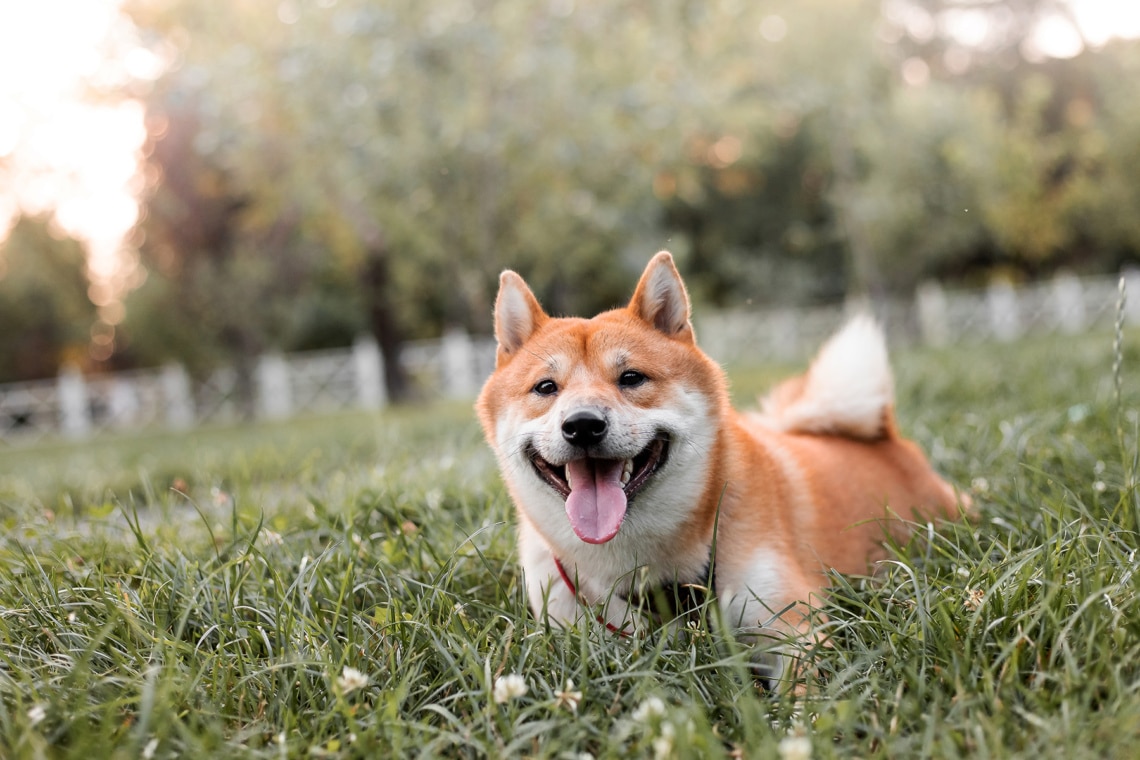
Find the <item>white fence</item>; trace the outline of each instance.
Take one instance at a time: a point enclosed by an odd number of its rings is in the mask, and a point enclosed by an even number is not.
[[[204,379],[193,379],[181,365],[88,377],[67,369],[55,380],[0,385],[0,445],[15,445],[56,437],[82,439],[105,431],[153,428],[184,429],[203,424],[235,422],[243,418],[243,404],[252,401],[252,411],[262,419],[284,419],[300,414],[350,409],[378,409],[385,405],[383,360],[374,339],[364,337],[351,348],[260,357],[252,374],[252,387],[243,394],[238,373],[232,368],[220,368]],[[1119,296],[1118,278],[1080,278],[1063,274],[1049,282],[1022,287],[998,284],[983,290],[945,290],[931,282],[919,288],[914,299],[810,308],[697,313],[696,328],[702,348],[723,364],[743,364],[803,359],[855,309],[870,308],[885,326],[893,345],[1012,341],[1026,334],[1073,333],[1112,326]],[[441,339],[407,344],[399,357],[419,396],[427,397],[472,398],[494,367],[494,341],[452,330]],[[1140,325],[1140,269],[1123,273],[1129,295],[1126,322]]]
[[[386,404],[383,358],[373,338],[360,339],[350,348],[259,357],[251,376],[252,386],[243,393],[238,372],[232,367],[219,368],[203,379],[193,379],[181,365],[87,377],[67,368],[54,380],[0,385],[0,444],[18,445],[58,436],[80,440],[107,431],[154,428],[187,429],[198,425],[235,423],[244,418],[247,405],[258,419],[279,420],[302,414],[352,409],[378,409]],[[494,340],[489,338],[476,339],[453,331],[440,340],[406,344],[400,358],[418,396],[472,398],[494,367]]]
[[[1063,273],[1049,281],[1018,287],[1002,281],[982,290],[947,290],[932,281],[919,286],[913,299],[892,299],[874,304],[852,303],[808,308],[724,311],[695,317],[698,339],[705,351],[724,364],[744,364],[801,359],[818,347],[851,313],[869,309],[885,327],[891,346],[922,344],[935,346],[992,341],[1009,342],[1026,335],[1057,333],[1077,334],[1086,330],[1111,327],[1115,317],[1121,278],[1127,283],[1126,323],[1140,325],[1140,269],[1127,269],[1118,277],[1079,277]]]

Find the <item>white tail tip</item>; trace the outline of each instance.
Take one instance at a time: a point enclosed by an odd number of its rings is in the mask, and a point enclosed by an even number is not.
[[[875,439],[885,435],[894,401],[894,387],[883,333],[877,322],[869,315],[858,315],[825,342],[805,375],[786,382],[778,387],[761,402],[761,421],[770,428],[791,432],[845,435],[861,439]]]

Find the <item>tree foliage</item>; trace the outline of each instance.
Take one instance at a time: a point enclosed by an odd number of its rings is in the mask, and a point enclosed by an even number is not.
[[[554,312],[590,312],[620,303],[634,274],[657,247],[672,247],[699,299],[718,304],[803,301],[910,290],[924,277],[981,278],[994,271],[1032,276],[1063,266],[1101,270],[1137,257],[1140,245],[1136,208],[1140,112],[1127,90],[1138,68],[1137,43],[1120,41],[1064,61],[1024,55],[1034,23],[1064,6],[1054,0],[1000,3],[941,0],[802,0],[798,2],[501,0],[208,2],[137,0],[130,7],[137,23],[177,50],[172,67],[151,93],[152,164],[162,179],[149,203],[143,254],[151,275],[129,304],[128,326],[138,361],[175,353],[204,365],[261,351],[345,343],[355,331],[372,330],[391,361],[404,339],[434,335],[450,323],[485,332],[498,271],[521,268]],[[948,31],[961,13],[984,14],[990,33],[970,46]],[[387,379],[395,394],[403,387],[397,372]]]
[[[89,361],[88,344],[95,337],[90,332],[95,320],[95,308],[89,298],[83,250],[78,242],[59,236],[44,219],[23,217],[17,223],[0,249],[0,325],[4,326],[4,338],[0,343],[0,382],[52,377],[63,363],[86,365]]]

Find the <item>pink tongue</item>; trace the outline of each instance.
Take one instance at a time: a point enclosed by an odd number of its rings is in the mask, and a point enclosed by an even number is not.
[[[587,543],[600,544],[609,541],[617,534],[626,513],[627,500],[620,481],[623,465],[623,461],[585,458],[568,462],[566,468],[568,479],[572,485],[572,490],[566,501],[566,509],[572,529],[579,538]]]

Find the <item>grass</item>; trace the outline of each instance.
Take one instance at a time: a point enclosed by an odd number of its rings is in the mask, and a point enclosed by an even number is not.
[[[1140,578],[1136,574],[1140,505],[1137,484],[1138,335],[1125,340],[1122,374],[1114,375],[1113,335],[1095,335],[1000,346],[907,352],[896,357],[901,423],[949,478],[971,491],[983,510],[979,522],[923,530],[872,578],[836,577],[828,606],[833,645],[808,654],[818,675],[802,698],[763,692],[746,668],[746,653],[706,623],[633,640],[615,638],[599,626],[555,631],[528,615],[516,565],[510,505],[467,407],[452,405],[175,436],[165,434],[3,451],[0,462],[0,757],[463,757],[792,756],[800,736],[815,757],[1132,757],[1140,744]],[[736,395],[746,400],[777,376],[777,367],[735,371]],[[521,675],[527,693],[500,703],[494,700],[496,679]]]

